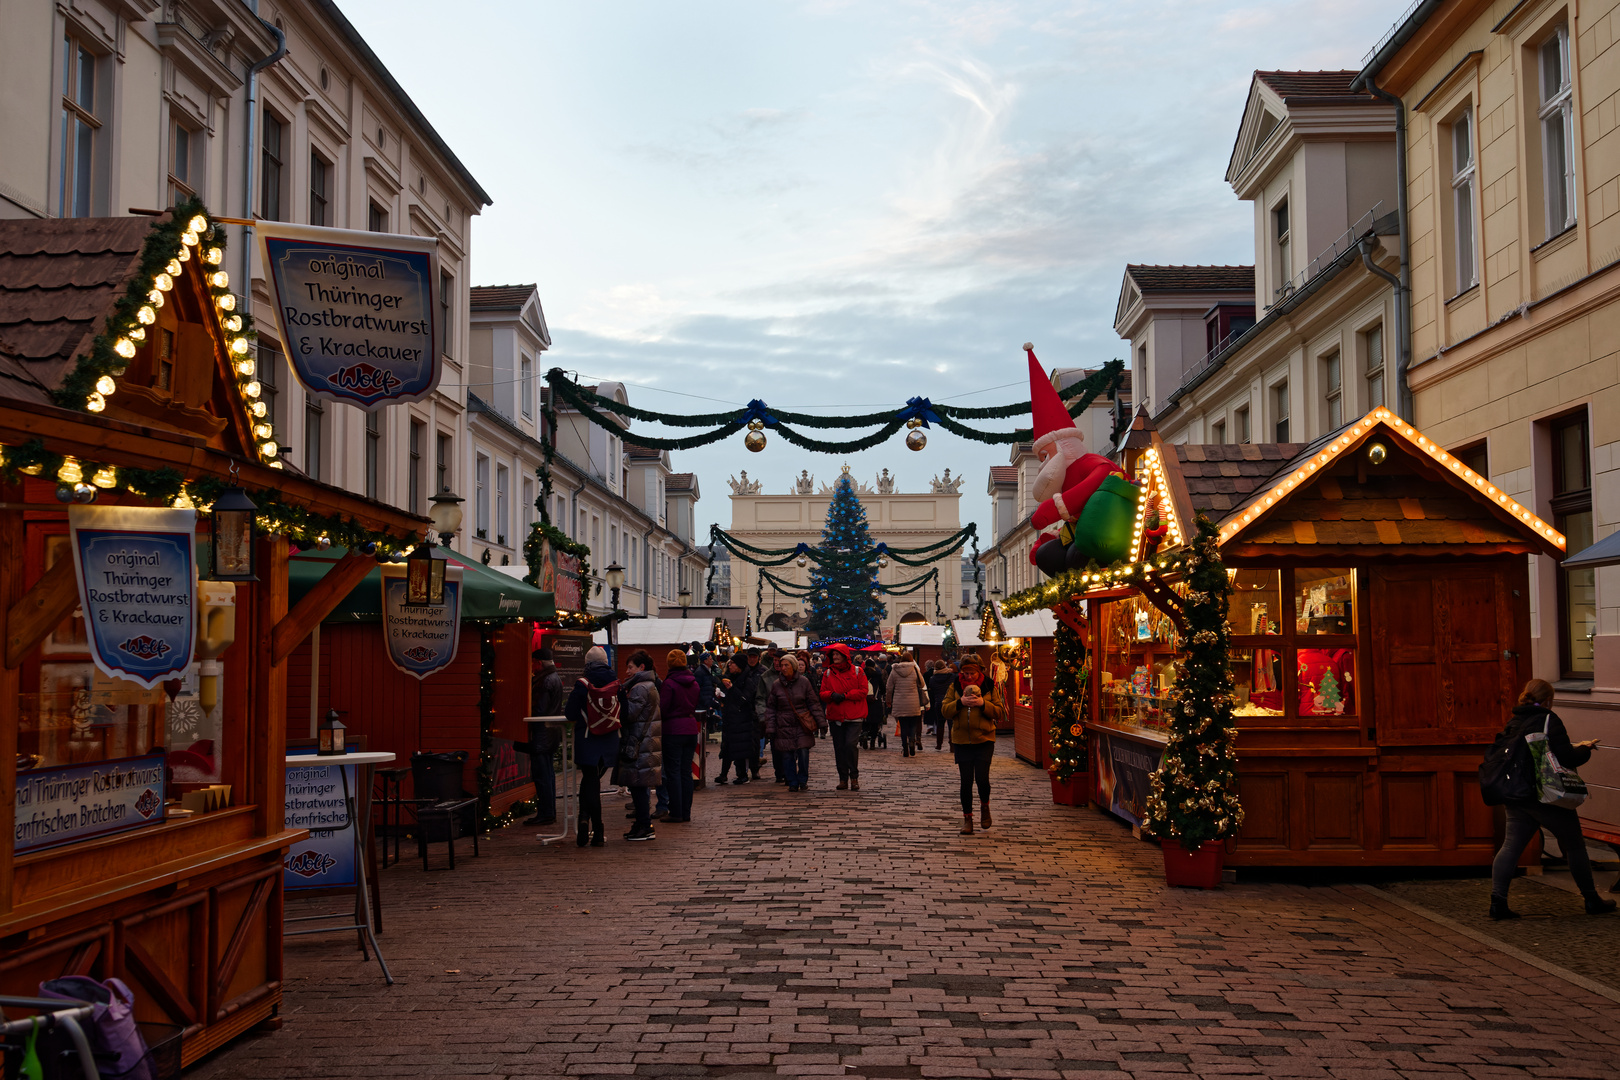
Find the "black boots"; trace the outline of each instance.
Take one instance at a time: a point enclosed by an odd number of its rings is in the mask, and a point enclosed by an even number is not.
[[[1493,894],[1490,899],[1489,917],[1496,921],[1515,919],[1521,917],[1509,908],[1507,898]]]
[[[1602,898],[1598,893],[1594,892],[1585,896],[1585,912],[1590,915],[1600,915],[1615,911],[1617,907],[1617,901]]]

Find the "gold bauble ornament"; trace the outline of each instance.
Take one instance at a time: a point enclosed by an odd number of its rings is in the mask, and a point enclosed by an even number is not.
[[[923,431],[915,429],[908,433],[905,441],[908,448],[913,451],[920,451],[927,445],[927,436]]]
[[[922,424],[921,418],[914,417],[907,421],[907,427],[914,430],[920,428]]]
[[[745,447],[752,452],[760,452],[766,447],[766,437],[761,430],[750,430],[745,439]]]
[[[747,426],[750,431],[762,431],[765,425],[763,421],[756,419],[750,421]]]

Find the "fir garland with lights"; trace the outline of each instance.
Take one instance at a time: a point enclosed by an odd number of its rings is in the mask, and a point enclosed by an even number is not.
[[[1190,585],[1184,608],[1187,620],[1186,659],[1180,663],[1176,691],[1169,707],[1168,743],[1160,767],[1153,773],[1142,832],[1163,840],[1177,840],[1188,850],[1236,835],[1245,817],[1237,795],[1236,744],[1239,734],[1232,715],[1232,678],[1228,664],[1228,608],[1230,581],[1220,557],[1216,528],[1202,513],[1197,518],[1198,532],[1182,565]]]
[[[1054,653],[1055,673],[1050,698],[1049,713],[1050,723],[1048,772],[1067,783],[1075,774],[1089,771],[1088,748],[1083,724],[1087,718],[1089,699],[1087,693],[1090,669],[1086,651],[1079,634],[1066,623],[1059,619],[1054,634]]]
[[[528,571],[523,580],[530,585],[538,587],[542,547],[549,540],[552,552],[573,556],[579,560],[581,581],[589,581],[591,573],[590,558],[591,550],[589,546],[572,540],[556,526],[550,523],[549,516],[543,514],[542,520],[533,523],[529,537],[524,541],[523,552]],[[543,501],[537,500],[536,507],[543,510]]]

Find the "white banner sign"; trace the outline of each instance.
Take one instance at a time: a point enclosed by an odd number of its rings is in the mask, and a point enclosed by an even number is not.
[[[78,580],[80,600],[93,662],[107,676],[128,679],[149,690],[166,680],[182,678],[192,661],[196,632],[196,602],[195,511],[156,508],[69,506],[70,545]]]
[[[372,411],[393,404],[423,400],[432,393],[442,374],[440,339],[446,331],[440,312],[437,239],[267,222],[255,226],[284,350],[295,375],[310,394]]]
[[[463,569],[451,564],[445,568],[444,603],[440,605],[407,605],[407,567],[402,564],[382,565],[382,593],[383,625],[389,657],[396,667],[420,680],[447,666],[454,660],[459,642]]]

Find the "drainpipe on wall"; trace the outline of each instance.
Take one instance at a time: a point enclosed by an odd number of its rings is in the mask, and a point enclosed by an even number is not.
[[[1409,362],[1409,351],[1406,345],[1409,319],[1406,300],[1407,292],[1400,278],[1379,266],[1373,261],[1372,254],[1380,246],[1375,235],[1361,238],[1358,244],[1362,260],[1367,270],[1390,283],[1394,291],[1397,347],[1396,381],[1397,391],[1396,414],[1411,424],[1411,398],[1406,383],[1406,372]],[[1406,269],[1403,256],[1402,271]],[[1405,241],[1403,233],[1403,249]]]
[[[650,559],[650,538],[657,527],[656,522],[652,522],[642,538],[642,550],[643,572],[641,576],[642,610],[642,617],[650,617],[649,600],[649,592],[651,584]]]
[[[288,51],[285,33],[272,24],[260,19],[261,24],[276,38],[278,47],[271,55],[249,66],[247,70],[244,190],[243,219],[252,220],[257,176],[255,167],[258,73],[286,56]],[[242,226],[242,264],[241,272],[243,312],[252,312],[252,268],[253,226]],[[252,0],[250,7],[256,19],[258,15],[257,0]]]

